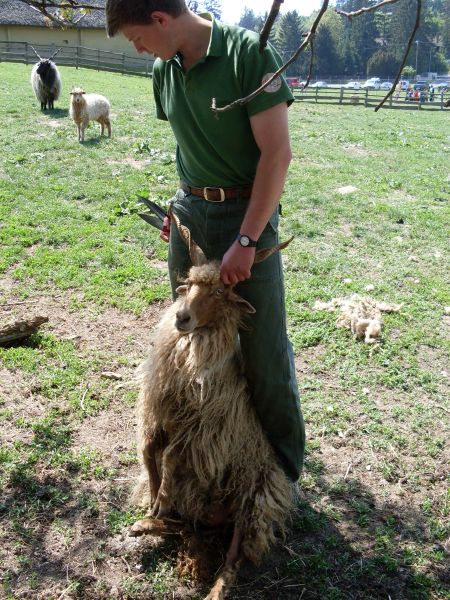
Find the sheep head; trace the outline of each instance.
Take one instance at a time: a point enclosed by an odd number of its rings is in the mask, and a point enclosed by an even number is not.
[[[232,314],[237,322],[242,314],[255,312],[253,306],[234,291],[232,286],[225,286],[220,279],[220,262],[214,261],[201,266],[194,266],[190,269],[187,280],[177,288],[179,308],[176,313],[175,325],[180,333],[189,333],[196,329],[204,327],[213,327],[219,324],[225,319],[229,319]]]
[[[73,88],[70,94],[72,97],[72,102],[79,104],[83,103],[84,101],[83,94],[84,96],[85,92],[82,88]]]
[[[220,263],[216,261],[209,261],[201,249],[192,238],[189,229],[182,224],[175,213],[171,211],[171,217],[176,225],[181,237],[187,245],[193,266],[190,270],[186,282],[175,290],[180,297],[177,301],[179,305],[176,315],[175,327],[182,333],[188,333],[198,328],[205,327],[212,327],[233,316],[238,323],[243,313],[255,313],[254,307],[235,292],[232,286],[224,285],[220,278]],[[255,255],[255,263],[265,260],[275,252],[286,247],[291,242],[293,238],[271,247],[258,250]]]

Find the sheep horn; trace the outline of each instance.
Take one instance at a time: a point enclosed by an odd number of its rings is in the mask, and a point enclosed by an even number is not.
[[[42,60],[42,58],[37,52],[34,47],[30,45],[30,47],[34,52],[39,59],[40,60]]]
[[[177,215],[172,211],[170,211],[170,218],[174,220],[180,235],[183,240],[188,247],[191,260],[194,266],[199,266],[206,263],[207,259],[205,255],[199,246],[192,240],[190,230],[186,226],[182,225]]]
[[[48,60],[52,60],[56,55],[62,48],[61,46],[60,48],[58,48]]]
[[[289,245],[294,238],[293,235],[291,238],[274,246],[256,251],[254,263],[262,262],[270,256],[275,252],[283,249]]]

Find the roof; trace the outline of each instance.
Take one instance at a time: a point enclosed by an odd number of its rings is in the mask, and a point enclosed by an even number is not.
[[[0,0],[0,25],[17,26],[21,26],[48,27],[47,19],[43,15],[20,0]],[[106,23],[104,10],[94,10],[90,13],[85,15],[79,22],[74,25],[68,27],[74,27],[86,29],[97,28],[105,28]],[[83,4],[89,4],[95,6],[105,6],[105,0],[83,0]]]

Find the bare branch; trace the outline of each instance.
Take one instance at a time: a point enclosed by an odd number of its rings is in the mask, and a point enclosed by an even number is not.
[[[392,95],[399,80],[407,59],[413,40],[418,29],[420,24],[421,6],[421,0],[417,0],[417,4],[416,19],[414,27],[408,42],[407,48],[403,58],[403,60],[399,69],[396,77],[391,88],[387,94],[380,103],[376,106],[375,111],[376,112],[381,108],[388,98]]]
[[[335,9],[336,13],[345,16],[351,20],[353,17],[358,16],[367,12],[375,11],[384,6],[390,4],[394,4],[400,0],[384,0],[378,4],[371,6],[367,7],[363,7],[357,11],[349,12],[342,11],[338,9]]]
[[[262,53],[267,44],[268,39],[273,25],[277,16],[278,16],[281,5],[284,0],[274,0],[269,14],[260,33],[260,44],[259,49],[260,53]]]
[[[305,84],[303,87],[304,90],[309,84],[310,80],[312,76],[313,65],[314,53],[314,38],[310,38],[310,44],[311,56],[310,61],[307,78],[306,79]]]
[[[52,22],[63,28],[70,24],[76,24],[85,17],[87,13],[83,14],[76,19],[65,19],[60,16],[60,11],[67,10],[72,10],[76,11],[83,10],[87,11],[96,10],[104,10],[104,6],[100,6],[87,4],[78,0],[18,0],[21,2],[42,15]],[[54,12],[50,11],[54,8]]]
[[[314,21],[312,26],[305,39],[291,58],[284,64],[261,86],[244,98],[238,99],[224,107],[218,108],[216,105],[216,98],[212,99],[212,107],[213,112],[218,113],[224,112],[230,110],[236,106],[242,106],[249,102],[258,95],[269,85],[291,64],[296,60],[299,55],[310,43],[314,36],[321,20],[328,7],[329,0],[324,0],[323,4],[319,12]]]
[[[104,6],[98,6],[89,4],[85,4],[76,0],[18,0],[21,2],[30,6],[31,7],[36,9],[41,12],[46,10],[50,8],[54,8],[59,10],[64,9],[72,9],[77,10],[81,9],[88,10],[104,10]]]

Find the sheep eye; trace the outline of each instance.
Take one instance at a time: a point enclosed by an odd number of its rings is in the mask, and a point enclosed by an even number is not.
[[[220,288],[216,289],[214,293],[215,293],[216,296],[221,296],[224,292],[223,288]]]

